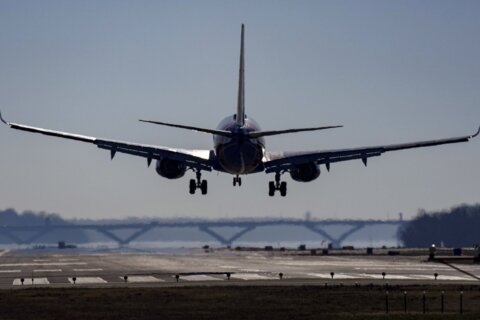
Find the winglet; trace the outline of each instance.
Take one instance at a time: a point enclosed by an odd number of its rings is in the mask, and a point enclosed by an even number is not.
[[[0,112],[0,121],[4,123],[5,124],[9,125],[9,123],[2,117],[1,110]]]
[[[477,131],[474,135],[470,136],[470,138],[474,138],[480,134],[480,125]]]

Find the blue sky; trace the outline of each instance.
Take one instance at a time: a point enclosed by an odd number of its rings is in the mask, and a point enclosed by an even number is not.
[[[175,147],[210,149],[213,141],[209,135],[138,123],[137,119],[142,118],[214,128],[221,119],[235,111],[237,83],[240,25],[246,23],[246,111],[266,129],[343,124],[343,129],[271,137],[266,141],[268,150],[312,150],[385,144],[472,134],[480,123],[480,18],[480,3],[476,1],[8,1],[1,0],[0,5],[0,107],[7,118],[14,122],[107,138]],[[298,183],[285,176],[289,189],[288,197],[267,197],[267,183],[274,177],[262,173],[244,177],[242,188],[233,188],[229,174],[204,173],[209,182],[209,194],[205,197],[188,195],[189,172],[183,179],[171,181],[162,178],[140,158],[120,154],[111,162],[108,153],[90,145],[15,131],[0,126],[0,208],[56,212],[66,217],[124,217],[128,216],[225,218],[242,216],[301,217],[308,211],[316,218],[396,218],[399,211],[407,218],[414,216],[419,208],[438,209],[461,203],[479,202],[480,160],[480,139],[464,144],[390,153],[370,160],[366,169],[360,161],[336,164],[312,183]]]

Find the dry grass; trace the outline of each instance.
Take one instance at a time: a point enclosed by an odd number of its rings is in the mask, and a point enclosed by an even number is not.
[[[101,289],[77,288],[41,288],[0,290],[0,319],[117,319],[256,319],[383,319],[387,317],[393,319],[480,319],[480,286],[425,286],[393,287],[389,288],[389,315],[385,315],[385,287],[338,287],[308,286],[227,286],[211,287],[195,286],[197,287],[157,288],[107,288]],[[443,316],[440,312],[441,290],[445,290],[446,312]],[[422,314],[422,296],[425,289],[427,293],[427,315]],[[464,315],[459,314],[460,290],[464,290]],[[404,314],[404,290],[407,291],[408,313]]]

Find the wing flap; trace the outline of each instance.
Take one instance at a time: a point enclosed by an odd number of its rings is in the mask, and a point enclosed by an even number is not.
[[[191,150],[170,148],[161,146],[148,145],[119,141],[95,138],[95,137],[47,129],[20,124],[12,123],[8,122],[2,117],[0,112],[0,120],[9,126],[9,128],[30,132],[67,139],[95,144],[100,149],[110,150],[112,159],[117,152],[147,158],[149,164],[152,159],[159,159],[162,157],[167,157],[175,160],[182,161],[193,167],[201,168],[203,170],[212,171],[212,160],[214,156],[212,150]]]
[[[428,147],[446,144],[450,144],[463,142],[467,142],[480,134],[480,127],[475,134],[466,136],[442,139],[430,140],[408,143],[387,145],[346,149],[328,150],[301,152],[268,152],[265,157],[264,165],[267,173],[279,171],[286,171],[298,165],[310,162],[314,162],[318,164],[324,164],[329,168],[331,163],[360,159],[366,164],[368,158],[379,156],[386,152],[393,151],[424,147]]]
[[[96,139],[93,137],[82,135],[63,132],[52,130],[45,129],[13,123],[7,123],[11,128],[24,131],[38,133],[49,136],[53,136],[58,137],[74,140],[85,142],[89,142],[93,143]]]

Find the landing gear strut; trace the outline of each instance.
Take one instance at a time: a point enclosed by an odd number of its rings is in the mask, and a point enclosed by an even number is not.
[[[241,176],[240,178],[238,174],[237,176],[233,178],[233,186],[236,186],[238,183],[238,186],[241,186],[242,185],[242,181]]]
[[[275,181],[270,181],[269,184],[269,196],[274,196],[276,190],[280,191],[280,195],[283,197],[285,197],[287,192],[287,183],[285,182],[281,182],[280,180],[281,174],[280,172],[276,172],[275,177]]]
[[[193,195],[198,187],[201,191],[202,195],[206,195],[207,194],[208,186],[207,181],[201,179],[201,172],[200,170],[196,170],[196,181],[195,179],[191,179],[189,183],[189,193]]]

